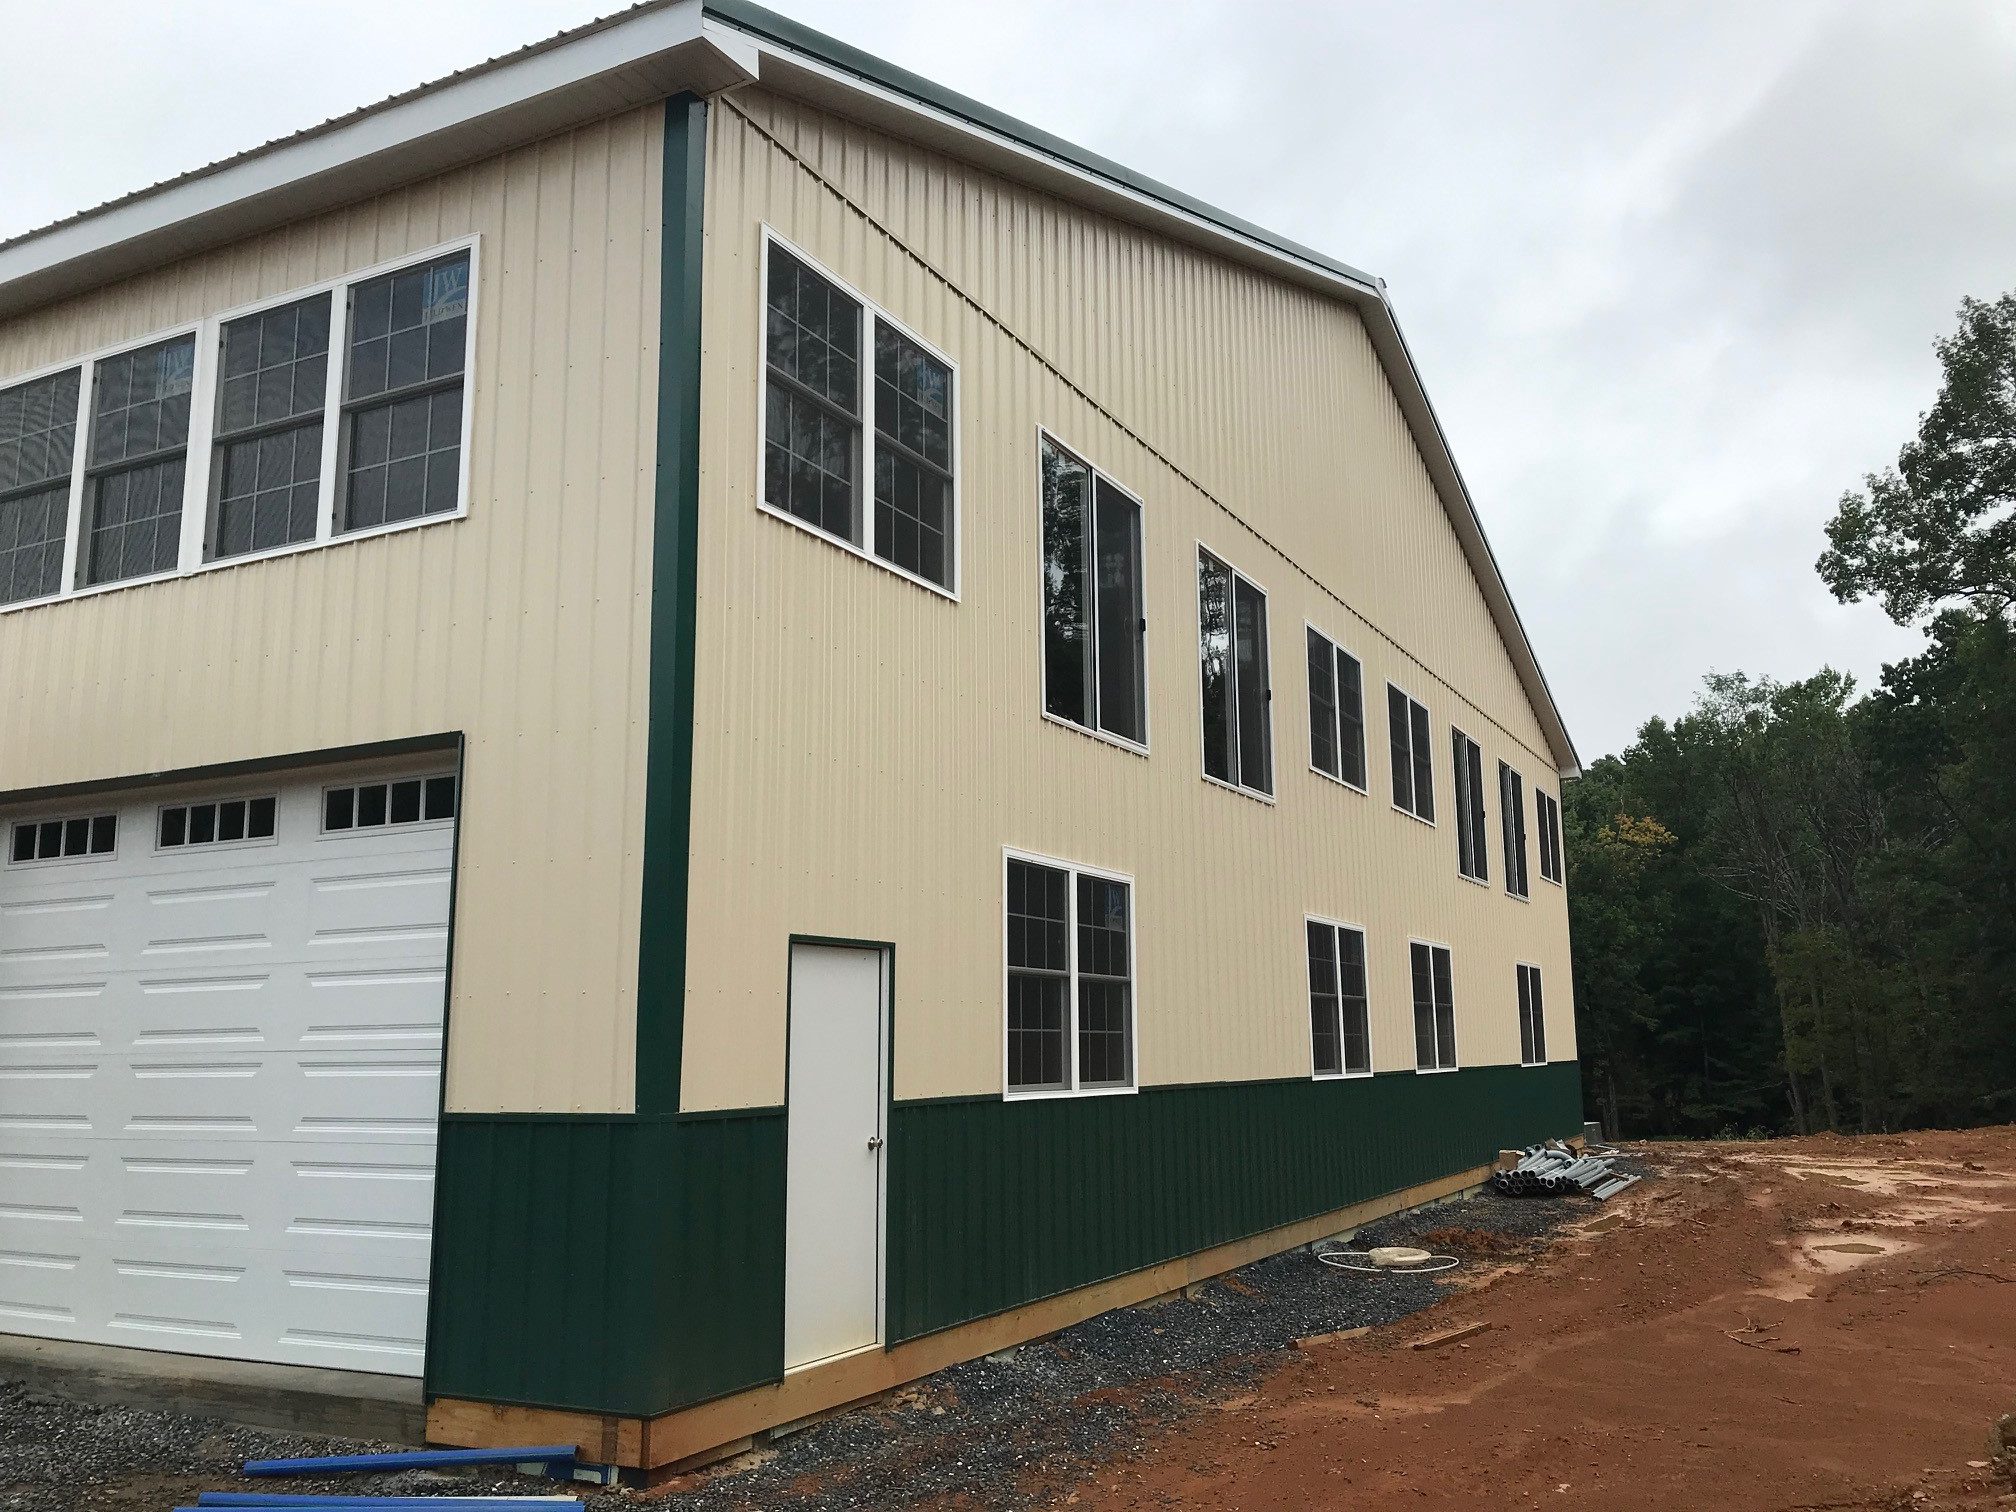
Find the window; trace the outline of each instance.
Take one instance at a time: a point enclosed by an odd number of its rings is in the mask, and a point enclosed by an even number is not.
[[[326,833],[454,819],[457,808],[457,779],[452,775],[440,775],[330,788],[325,791],[323,828]]]
[[[1388,693],[1393,805],[1431,824],[1435,822],[1432,757],[1429,717],[1425,707],[1394,685],[1388,684]]]
[[[1119,877],[1010,854],[1006,862],[1006,1080],[1008,1093],[1116,1090],[1133,1086],[1133,946],[1130,881]]]
[[[247,799],[243,798],[164,806],[159,811],[158,848],[167,848],[231,843],[272,838],[275,832],[277,799],[270,795]]]
[[[1563,883],[1564,877],[1559,804],[1555,798],[1536,788],[1534,793],[1539,825],[1540,872],[1543,878],[1557,884]]]
[[[1457,1066],[1450,951],[1445,947],[1417,941],[1410,944],[1417,1071],[1452,1070]]]
[[[462,420],[469,320],[470,258],[466,251],[356,283],[349,291],[346,377],[342,410],[343,490],[337,533],[352,532],[454,511],[460,492]]]
[[[87,526],[83,544],[86,584],[105,584],[174,570],[179,560],[196,340],[192,334],[103,359],[95,365],[86,480]]]
[[[1313,1069],[1316,1076],[1370,1075],[1371,1067],[1363,932],[1353,928],[1310,917],[1305,923],[1309,977]]]
[[[11,863],[24,864],[110,854],[116,849],[117,815],[104,814],[74,818],[16,822],[12,827],[8,856]]]
[[[1046,436],[1041,437],[1044,708],[1055,718],[1144,747],[1147,742],[1141,503]]]
[[[58,593],[66,541],[82,369],[73,368],[0,391],[0,606]]]
[[[1460,874],[1480,882],[1488,881],[1488,858],[1482,778],[1483,766],[1481,748],[1461,730],[1452,728],[1457,831]]]
[[[771,238],[766,244],[763,506],[930,585],[956,592],[956,510],[954,368],[949,361]],[[872,437],[873,509],[861,507],[864,437]],[[872,383],[864,382],[864,322],[871,324]]]
[[[1516,966],[1522,1064],[1530,1066],[1546,1064],[1544,1009],[1540,967],[1522,964]]]
[[[1272,795],[1270,681],[1265,593],[1210,552],[1199,548],[1200,651],[1204,772],[1211,778],[1264,795]]]
[[[1363,791],[1367,784],[1361,668],[1359,662],[1314,628],[1306,626],[1311,751],[1310,762],[1313,769]]]
[[[474,243],[201,320],[189,329],[95,356],[0,391],[0,608],[331,541],[346,534],[418,523],[458,514],[463,509],[467,378],[473,341]]]
[[[228,557],[312,540],[317,532],[328,377],[331,295],[326,293],[223,323],[212,471],[213,495],[211,556]]]
[[[1523,784],[1520,774],[1501,761],[1499,769],[1507,893],[1522,898],[1528,897],[1527,855]]]

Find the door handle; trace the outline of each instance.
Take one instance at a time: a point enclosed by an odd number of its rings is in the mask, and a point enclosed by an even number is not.
[[[883,1137],[879,1134],[869,1135],[867,1142],[867,1147],[871,1152],[880,1149],[884,1143]]]

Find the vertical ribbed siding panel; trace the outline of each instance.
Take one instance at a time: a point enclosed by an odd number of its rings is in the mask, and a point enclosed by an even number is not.
[[[0,324],[0,379],[475,234],[480,238],[468,519],[0,616],[0,791],[134,775],[455,731],[468,736],[447,1080],[451,1108],[620,1111],[632,1106],[646,653],[650,614],[650,483],[654,462],[661,111],[652,108],[611,119]]]
[[[958,1099],[898,1106],[891,1144],[890,1338],[895,1342],[1486,1164],[1502,1144],[1576,1132],[1582,1111],[1576,1066],[1562,1062],[1538,1072],[1492,1066],[1436,1078],[1399,1074],[1339,1082],[1286,1081],[1146,1090],[1137,1097],[1015,1104],[993,1099]],[[1142,1159],[1146,1145],[1162,1153],[1160,1163]],[[992,1195],[984,1203],[967,1200],[976,1189]]]
[[[439,1244],[463,1261],[431,1300],[427,1387],[435,1395],[615,1413],[653,1414],[778,1378],[782,1361],[783,1116],[774,1109],[703,1119],[449,1116],[442,1129]]]
[[[1547,974],[1551,1053],[1573,1058],[1565,897],[1536,876],[1530,904],[1505,897],[1493,799],[1491,888],[1457,876],[1448,744],[1453,723],[1551,790],[1539,731],[1358,316],[1348,308],[754,90],[711,111],[695,776],[694,868],[685,1049],[687,1108],[737,1107],[782,1099],[787,933],[895,940],[902,965],[894,1090],[902,1100],[999,1092],[1001,1085],[1001,848],[1007,845],[1128,872],[1136,878],[1140,1076],[1147,1085],[1306,1076],[1310,1064],[1301,917],[1313,912],[1367,929],[1375,1064],[1384,1071],[1413,1064],[1407,939],[1420,935],[1454,947],[1461,1058],[1466,1067],[1518,1060],[1514,962],[1535,961]],[[756,509],[762,314],[758,269],[765,223],[958,361],[962,582],[956,605]],[[1150,756],[1144,759],[1041,719],[1036,431],[1047,426],[1145,500]],[[1261,804],[1200,779],[1194,554],[1200,538],[1269,591],[1277,803]],[[1355,794],[1309,771],[1301,628],[1309,619],[1364,663],[1370,795]],[[1431,710],[1439,826],[1431,829],[1391,809],[1383,696],[1389,677]]]

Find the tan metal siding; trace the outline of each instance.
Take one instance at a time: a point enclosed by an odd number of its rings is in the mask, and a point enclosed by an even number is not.
[[[452,1110],[626,1111],[634,1101],[634,1020],[655,430],[662,111],[654,107],[615,118],[0,325],[0,374],[21,372],[468,235],[479,236],[471,507],[467,519],[0,616],[0,791],[131,775],[461,729],[468,736],[447,1085]]]
[[[715,105],[709,163],[693,860],[684,1101],[695,1108],[775,1103],[784,1097],[785,935],[798,931],[896,942],[896,1094],[902,1098],[998,1092],[1002,1083],[1002,846],[1132,873],[1136,880],[1140,1077],[1151,1084],[1306,1075],[1310,1064],[1301,922],[1306,911],[1367,926],[1377,1068],[1412,1066],[1406,943],[1415,934],[1452,943],[1463,1064],[1517,1061],[1515,960],[1543,966],[1553,1059],[1574,1055],[1564,895],[1536,874],[1530,904],[1506,898],[1493,797],[1491,888],[1457,876],[1448,729],[1455,722],[1533,781],[1550,772],[1544,741],[1355,312],[755,90]],[[761,355],[760,227],[766,223],[959,362],[963,602],[954,604],[754,508]],[[1036,429],[1053,429],[1145,500],[1150,736],[1146,759],[1040,719]],[[1269,806],[1200,778],[1194,553],[1198,539],[1269,590],[1278,803]],[[1301,626],[1309,618],[1364,662],[1372,797],[1309,772]],[[1389,676],[1424,699],[1434,720],[1439,829],[1389,807],[1383,691]]]

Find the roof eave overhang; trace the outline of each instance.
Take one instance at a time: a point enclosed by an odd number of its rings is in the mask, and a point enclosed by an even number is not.
[[[700,0],[678,0],[662,8],[635,12],[493,66],[474,70],[137,195],[0,247],[0,317],[12,315],[250,235],[685,91],[709,94],[755,79],[756,49],[747,38],[706,18]]]

